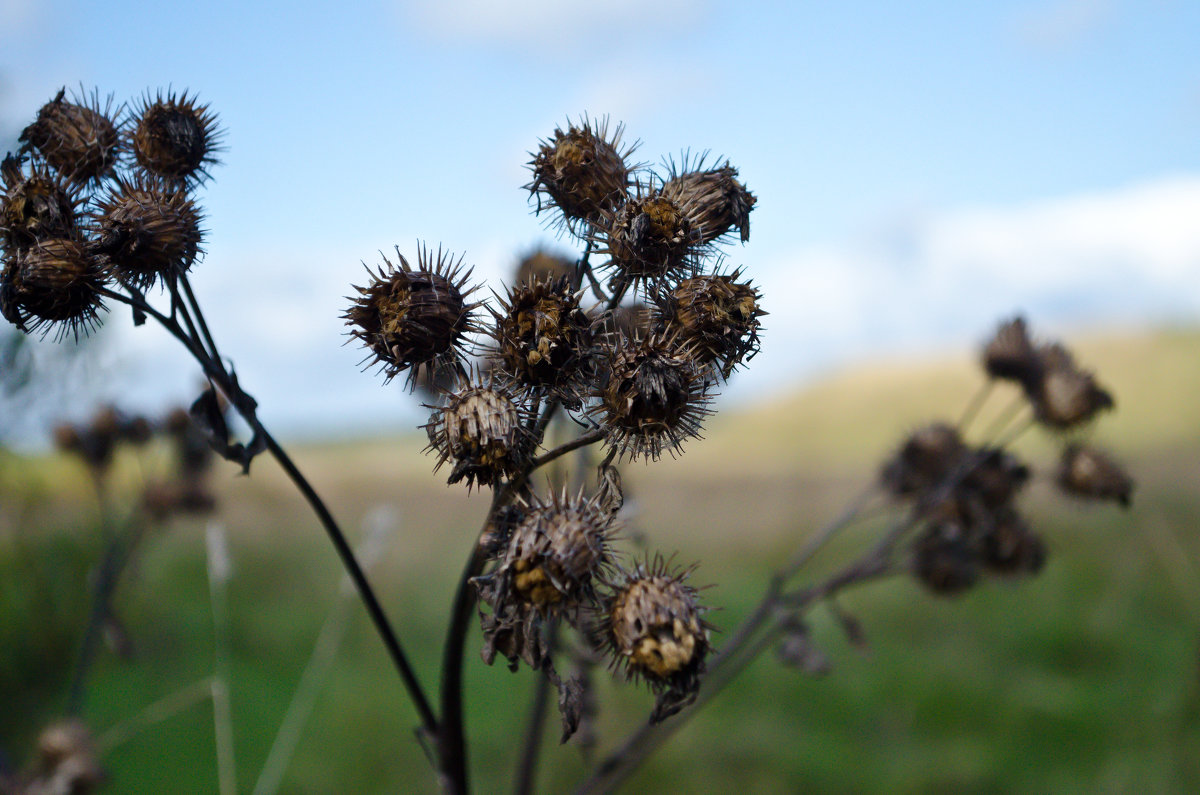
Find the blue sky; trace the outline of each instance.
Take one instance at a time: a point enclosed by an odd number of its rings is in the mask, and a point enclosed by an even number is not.
[[[202,196],[210,235],[194,279],[222,343],[270,418],[293,430],[408,424],[416,415],[399,390],[355,369],[359,352],[343,345],[341,314],[352,281],[396,243],[411,257],[419,238],[464,253],[480,278],[497,284],[520,252],[553,239],[531,215],[524,193],[526,153],[568,117],[607,115],[624,122],[642,160],[653,163],[687,148],[728,156],[758,199],[750,242],[727,253],[762,286],[769,319],[762,356],[728,388],[732,399],[770,394],[804,377],[857,357],[972,344],[1002,316],[1023,309],[1037,328],[1132,325],[1200,317],[1200,4],[1179,0],[1031,0],[977,4],[945,2],[733,3],[699,0],[611,0],[603,5],[545,0],[342,3],[69,3],[52,0],[0,0],[0,131],[13,134],[63,85],[97,87],[122,102],[167,85],[197,91],[221,116],[227,150]],[[113,314],[119,353],[110,395],[148,403],[187,394],[194,375],[166,339]]]

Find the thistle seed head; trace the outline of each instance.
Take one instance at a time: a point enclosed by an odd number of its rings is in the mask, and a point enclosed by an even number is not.
[[[565,277],[569,278],[575,274],[575,263],[571,259],[549,252],[542,248],[538,248],[520,260],[518,264],[514,283],[521,286],[547,280],[552,281]]]
[[[96,790],[103,782],[105,775],[98,762],[98,754],[91,732],[83,722],[77,719],[69,719],[52,724],[44,729],[37,739],[36,753],[31,770],[31,779],[21,791],[27,795],[49,795],[53,793],[70,793],[74,795],[88,795]]]
[[[671,162],[668,177],[660,192],[681,208],[701,241],[707,243],[718,241],[736,229],[743,243],[747,242],[750,234],[749,216],[757,200],[737,178],[739,172],[726,161],[724,166],[704,169],[704,154],[689,166],[688,158],[685,154],[679,167]]]
[[[39,240],[75,237],[78,232],[77,215],[79,202],[75,188],[50,172],[48,168],[36,163],[30,165],[28,174],[23,170],[21,160],[9,154],[0,165],[3,193],[0,197],[0,241],[7,250],[15,252],[33,245]]]
[[[632,168],[626,161],[636,146],[622,147],[623,126],[618,124],[609,136],[607,118],[590,122],[585,116],[579,126],[569,123],[566,132],[557,127],[552,137],[541,142],[529,165],[534,177],[526,187],[537,200],[535,215],[542,212],[544,198],[562,214],[558,222],[573,231],[580,222],[591,224],[597,222],[604,213],[613,211],[625,201]]]
[[[107,256],[118,279],[129,282],[141,290],[147,290],[160,279],[166,280],[188,271],[201,253],[202,232],[200,212],[194,202],[182,191],[144,180],[130,181],[117,181],[105,197],[98,202],[94,215],[95,237],[94,250]]]
[[[659,334],[640,340],[621,339],[608,350],[608,379],[600,394],[600,402],[590,411],[607,431],[608,443],[622,456],[658,460],[665,448],[673,455],[681,452],[684,439],[700,436],[701,422],[711,412],[707,381],[695,364],[694,357],[673,338]]]
[[[218,129],[216,116],[206,104],[201,104],[185,92],[180,95],[159,93],[153,99],[147,94],[136,111],[129,145],[138,167],[152,177],[160,179],[177,188],[188,189],[209,180],[208,169],[218,162],[215,155],[220,149],[221,133]]]
[[[515,285],[504,297],[498,296],[500,310],[491,309],[496,324],[489,333],[497,340],[495,359],[521,386],[555,394],[569,404],[577,403],[586,382],[594,372],[595,340],[591,320],[579,305],[580,295],[572,291],[568,279],[562,277]]]
[[[986,510],[993,511],[1009,504],[1018,492],[1030,479],[1030,469],[1010,454],[996,448],[984,448],[972,452],[977,458],[977,464],[965,474],[957,490],[960,495],[978,499]]]
[[[709,628],[701,617],[704,610],[698,603],[696,590],[684,582],[692,569],[674,570],[659,556],[652,561],[639,565],[630,573],[623,573],[601,607],[600,631],[614,657],[614,665],[624,666],[627,678],[644,679],[660,696],[651,720],[656,722],[676,712],[694,700],[705,666],[705,659],[709,650]]]
[[[53,100],[42,106],[34,122],[23,130],[19,140],[40,153],[43,159],[65,179],[77,184],[99,181],[112,173],[119,160],[120,136],[117,125],[111,115],[111,101],[107,100],[102,108],[98,95],[94,92],[91,97],[77,96],[68,101],[62,88]]]
[[[1114,500],[1124,507],[1130,506],[1134,483],[1128,473],[1108,454],[1089,446],[1078,444],[1071,444],[1066,447],[1062,456],[1057,481],[1061,489],[1068,494],[1089,499]]]
[[[992,339],[986,345],[983,352],[983,361],[984,369],[991,378],[1015,381],[1023,385],[1035,384],[1040,377],[1041,363],[1028,334],[1024,319],[1018,316],[1000,325]]]
[[[735,270],[732,274],[696,275],[682,281],[660,298],[659,323],[670,333],[676,334],[682,345],[693,354],[702,366],[714,365],[727,380],[735,368],[755,355],[759,348],[760,317],[766,314],[758,305],[759,291],[749,282],[737,282],[741,271]]]
[[[1089,422],[1100,411],[1113,408],[1115,404],[1111,395],[1097,383],[1092,373],[1079,369],[1066,349],[1058,345],[1041,346],[1038,351],[1041,375],[1040,379],[1027,393],[1033,405],[1035,415],[1040,422],[1054,429],[1065,430]]]
[[[892,494],[899,497],[923,494],[936,487],[944,479],[967,452],[967,448],[954,427],[943,423],[935,423],[914,431],[897,452],[884,466],[881,479]]]
[[[637,193],[614,211],[606,213],[600,224],[602,230],[597,238],[603,251],[610,257],[607,267],[613,270],[614,281],[657,286],[682,277],[697,268],[700,260],[707,252],[707,247],[689,218],[675,200],[652,189],[639,186]]]
[[[43,241],[7,260],[0,281],[0,308],[5,316],[21,330],[34,331],[58,326],[58,337],[90,331],[97,323],[98,311],[103,307],[99,290],[106,282],[106,275],[97,261],[80,241],[70,238],[56,238]]]
[[[938,595],[951,595],[963,592],[975,584],[978,578],[979,544],[963,525],[953,522],[930,522],[916,541],[914,552],[914,574],[928,588]]]
[[[981,558],[983,565],[993,572],[1010,575],[1035,574],[1044,566],[1046,555],[1046,549],[1043,540],[1031,531],[1026,522],[1012,508],[997,512],[982,538]]]
[[[456,364],[461,355],[467,334],[478,331],[471,317],[478,304],[467,301],[475,287],[465,287],[471,271],[463,272],[461,256],[456,262],[450,253],[438,249],[435,256],[426,246],[419,246],[417,268],[412,268],[398,250],[399,268],[392,264],[385,256],[377,274],[368,269],[370,280],[366,286],[354,286],[359,295],[343,317],[351,328],[350,335],[360,340],[369,350],[368,363],[379,363],[387,381],[408,369],[407,386],[414,387],[422,368],[434,370]]]
[[[531,411],[507,393],[487,384],[477,382],[449,395],[446,404],[435,408],[426,429],[430,440],[429,449],[437,452],[439,458],[434,470],[449,462],[454,462],[448,482],[452,484],[465,479],[469,488],[477,483],[491,486],[503,478],[518,472],[527,461],[535,445],[528,427]]]

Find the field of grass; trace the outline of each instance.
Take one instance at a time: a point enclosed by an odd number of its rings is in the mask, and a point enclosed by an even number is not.
[[[1139,481],[1131,510],[1064,501],[1051,486],[1054,445],[1031,433],[1015,445],[1040,474],[1026,494],[1027,513],[1050,547],[1048,566],[1033,580],[991,581],[956,599],[938,599],[905,577],[863,587],[839,601],[866,629],[865,649],[848,643],[825,608],[812,612],[813,632],[833,665],[829,675],[812,678],[765,656],[681,730],[624,792],[1188,792],[1200,790],[1200,537],[1200,332],[1166,331],[1079,344],[1078,355],[1117,395],[1119,411],[1098,423],[1096,440],[1121,454]],[[956,418],[981,379],[966,357],[854,369],[770,405],[718,416],[681,459],[623,472],[634,507],[628,541],[702,562],[696,575],[717,627],[729,631],[760,597],[771,569],[873,477],[879,461],[910,428],[937,417]],[[232,561],[227,620],[234,740],[240,791],[250,792],[320,631],[339,600],[340,567],[320,531],[273,463],[262,458],[247,479],[222,469],[217,479]],[[100,547],[88,482],[72,461],[4,461],[0,529],[0,749],[19,761],[40,725],[61,712],[88,605],[87,576]],[[431,474],[417,436],[335,444],[297,450],[297,459],[353,536],[376,506],[391,506],[398,525],[373,576],[424,681],[432,686],[453,584],[488,502]],[[145,712],[146,707],[213,672],[215,630],[200,521],[181,520],[153,532],[117,595],[117,610],[134,644],[132,660],[101,655],[83,714],[99,734]],[[358,605],[285,777],[283,792],[433,792],[437,790],[412,729],[417,719]],[[216,792],[212,704],[203,700],[126,739],[104,757],[113,792]],[[474,636],[467,679],[473,776],[481,793],[508,789],[533,681],[529,672],[482,665]],[[599,754],[646,719],[652,697],[600,674]],[[567,792],[585,768],[579,747],[558,747],[550,731],[539,791]],[[868,544],[883,518],[851,527],[803,576],[814,579]],[[1011,396],[998,389],[974,427],[985,429]]]

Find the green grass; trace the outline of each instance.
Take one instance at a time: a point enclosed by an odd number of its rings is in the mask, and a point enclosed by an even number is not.
[[[1191,792],[1200,788],[1200,555],[1193,519],[1200,510],[1200,385],[1200,334],[1165,332],[1080,345],[1080,358],[1117,392],[1121,410],[1098,425],[1099,437],[1126,456],[1140,483],[1132,511],[1062,501],[1042,478],[1029,489],[1029,513],[1052,553],[1045,571],[1032,580],[990,581],[958,599],[937,599],[904,578],[865,587],[840,600],[867,630],[866,650],[849,645],[824,607],[811,613],[812,631],[834,666],[828,677],[811,678],[764,656],[685,727],[624,790],[630,792]],[[729,631],[757,600],[772,567],[853,494],[906,429],[936,416],[957,414],[976,382],[965,359],[848,374],[756,411],[716,418],[707,439],[674,463],[625,468],[629,492],[639,508],[629,535],[703,564],[696,575],[718,626]],[[334,554],[276,467],[262,459],[251,478],[218,478],[234,566],[228,597],[235,744],[242,791],[254,782],[321,626],[336,602],[341,574]],[[0,529],[0,705],[0,747],[19,758],[40,725],[61,710],[87,602],[86,573],[99,548],[86,484],[69,462],[53,457],[8,470]],[[454,580],[487,503],[429,474],[417,437],[303,449],[297,456],[353,536],[373,503],[394,504],[401,524],[374,575],[423,680],[432,683]],[[204,557],[203,525],[183,520],[150,536],[118,595],[117,608],[134,641],[135,657],[126,663],[105,653],[95,670],[85,716],[99,733],[212,672],[214,630]],[[436,787],[412,729],[417,719],[359,607],[285,779],[284,792],[435,792]],[[212,793],[217,788],[211,707],[201,702],[131,739],[105,756],[113,792]],[[479,793],[508,789],[532,683],[531,674],[482,665],[473,632],[467,679],[473,773]],[[652,697],[599,674],[601,751],[646,719]],[[557,746],[549,731],[540,791],[567,792],[584,769],[578,748]],[[806,575],[814,578],[868,543],[871,525],[848,529]],[[1020,447],[1044,473],[1054,446],[1031,436]],[[35,492],[17,492],[13,483],[33,480]]]

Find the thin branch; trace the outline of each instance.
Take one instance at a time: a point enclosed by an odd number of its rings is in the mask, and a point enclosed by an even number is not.
[[[548,711],[551,683],[550,678],[540,671],[535,676],[535,687],[514,783],[514,795],[531,795],[535,790],[537,768]],[[552,654],[557,644],[558,630],[558,621],[550,620],[543,629],[547,634],[547,653]]]
[[[206,677],[166,696],[144,708],[141,712],[111,727],[98,738],[96,742],[98,753],[103,756],[141,732],[170,718],[188,708],[212,697],[212,677]]]

